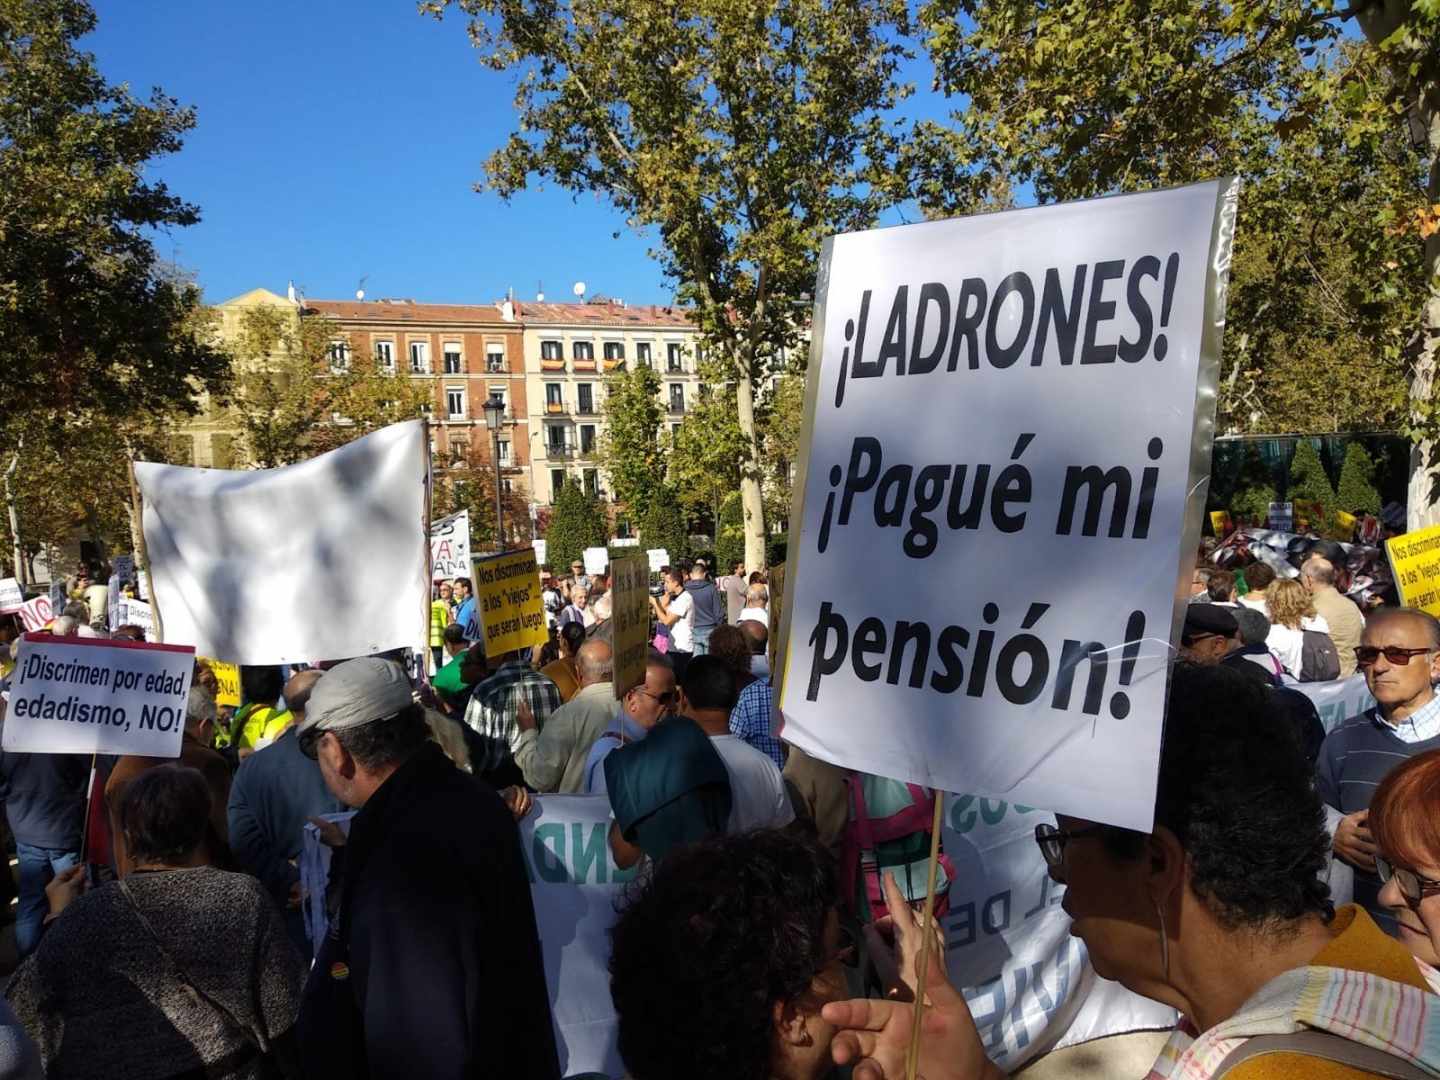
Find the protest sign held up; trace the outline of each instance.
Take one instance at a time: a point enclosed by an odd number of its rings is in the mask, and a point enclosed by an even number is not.
[[[25,630],[29,631],[40,630],[49,624],[55,618],[53,606],[49,598],[45,596],[40,596],[32,599],[20,606],[17,613]]]
[[[118,626],[131,625],[142,628],[146,641],[153,641],[155,637],[153,622],[153,610],[147,602],[121,597],[117,605]]]
[[[646,560],[637,556],[620,559],[611,564],[612,625],[613,629],[613,681],[616,699],[622,698],[627,691],[644,681],[650,623],[649,573]]]
[[[843,235],[830,240],[823,254],[806,410],[807,450],[794,519],[804,523],[787,566],[791,580],[783,614],[788,656],[781,703],[785,737],[818,758],[945,790],[978,791],[1140,830],[1151,827],[1169,648],[1189,578],[1206,491],[1225,292],[1238,191],[1233,181],[1217,181],[1164,191]],[[936,590],[937,579],[968,583],[964,589]]]
[[[206,665],[216,676],[218,687],[216,698],[217,705],[238,707],[241,703],[239,668],[236,665],[201,656],[200,661]]]
[[[648,570],[652,573],[657,573],[670,564],[670,556],[666,549],[661,548],[657,549],[647,549]]]
[[[605,547],[590,547],[583,550],[583,561],[585,573],[589,575],[601,574],[605,572],[609,560],[608,551]]]
[[[450,579],[462,576],[468,576],[470,567],[470,535],[468,509],[432,522],[430,534],[431,560],[431,574],[433,579]]]
[[[548,637],[534,550],[527,548],[473,561],[473,582],[481,617],[486,655],[492,658],[508,652],[544,643]]]
[[[25,634],[12,683],[10,700],[3,730],[3,749],[9,752],[131,754],[165,757],[179,756],[194,658],[194,648],[100,639],[57,638],[45,633]]]
[[[23,591],[17,579],[13,578],[0,579],[0,612],[14,611],[24,604],[24,598]]]
[[[1440,526],[1434,526],[1389,539],[1384,544],[1391,566],[1394,580],[1403,606],[1422,610],[1440,617]]]

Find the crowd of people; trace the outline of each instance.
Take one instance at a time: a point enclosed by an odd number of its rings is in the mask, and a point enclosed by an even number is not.
[[[56,754],[0,753],[0,790],[19,862],[15,939],[21,962],[6,987],[0,1076],[103,1077],[560,1077],[535,908],[517,826],[545,793],[602,795],[610,806],[609,849],[618,868],[639,868],[612,929],[611,986],[621,1056],[633,1080],[748,1078],[901,1077],[911,1036],[933,791],[821,762],[780,740],[768,659],[770,605],[765,576],[736,566],[718,578],[699,560],[665,568],[652,592],[653,634],[642,681],[616,695],[610,583],[605,573],[541,574],[549,640],[541,647],[487,656],[470,581],[436,582],[425,674],[396,653],[290,667],[241,667],[239,707],[219,707],[214,672],[197,662],[178,759],[96,759]],[[1154,828],[1148,835],[1064,815],[1036,828],[1035,842],[1097,973],[1183,1014],[1152,1077],[1440,1076],[1440,680],[1440,622],[1419,610],[1361,607],[1346,596],[1345,550],[1319,543],[1287,570],[1262,561],[1220,570],[1202,550],[1172,674]],[[938,961],[928,967],[919,1072],[928,1079],[996,1076],[962,995]],[[1377,704],[1327,733],[1300,683],[1360,672]],[[50,630],[107,636],[108,590],[85,583]],[[331,851],[328,886],[306,896],[299,865],[307,825]],[[310,941],[305,906],[324,908],[324,939]],[[0,632],[0,673],[9,674],[17,633]],[[955,871],[942,857],[941,892]]]

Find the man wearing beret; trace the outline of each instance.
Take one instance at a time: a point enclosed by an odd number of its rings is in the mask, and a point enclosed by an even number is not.
[[[326,843],[339,843],[339,903],[305,989],[299,1024],[307,1077],[431,1078],[445,1080],[482,1076],[553,1079],[560,1076],[544,970],[529,886],[514,819],[492,787],[457,769],[430,738],[427,723],[399,664],[366,657],[337,665],[317,683],[297,734],[301,749],[317,760],[326,784],[339,801],[358,810],[345,840],[331,833]]]

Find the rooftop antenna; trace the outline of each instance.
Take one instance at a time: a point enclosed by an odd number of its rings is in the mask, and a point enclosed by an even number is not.
[[[586,290],[586,283],[583,281],[577,281],[574,285],[572,291],[579,301],[583,303]]]
[[[359,281],[355,294],[356,300],[363,302],[365,298],[364,286],[366,281],[368,280],[368,275],[364,275]]]

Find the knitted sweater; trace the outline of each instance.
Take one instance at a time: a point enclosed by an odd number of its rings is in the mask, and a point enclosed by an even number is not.
[[[47,1077],[143,1080],[175,1076],[204,1068],[210,1077],[247,1078],[260,1075],[255,1045],[266,1051],[295,1024],[304,965],[287,939],[282,922],[259,883],[248,876],[204,867],[129,875],[124,881],[134,904],[114,881],[76,899],[50,927],[37,950],[16,971],[6,992],[11,1006],[38,1046]],[[249,1042],[175,971],[177,963],[195,988],[224,1007],[249,1034]]]

